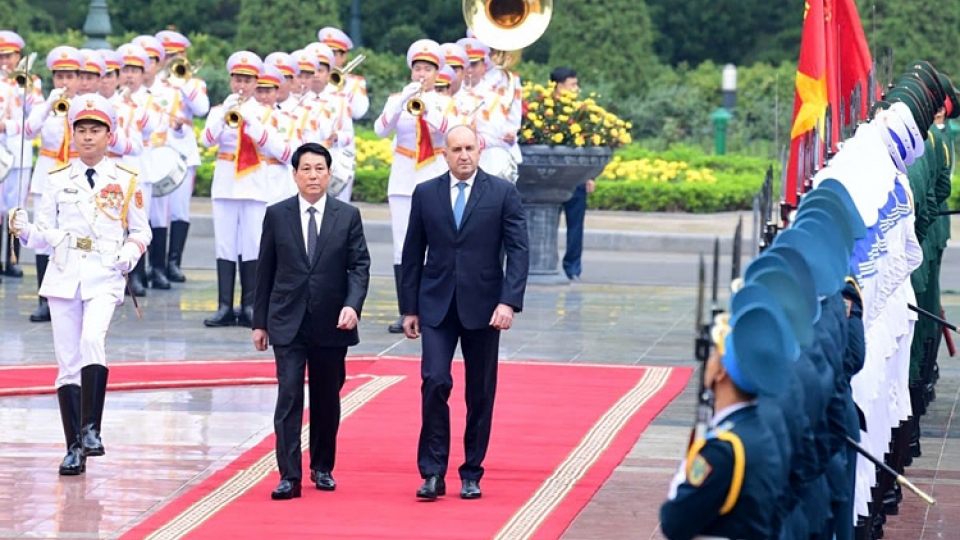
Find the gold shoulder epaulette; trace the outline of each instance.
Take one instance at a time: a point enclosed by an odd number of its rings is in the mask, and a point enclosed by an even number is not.
[[[136,176],[140,173],[137,170],[130,167],[122,163],[117,162],[116,165],[117,168]]]
[[[58,167],[56,167],[48,171],[48,174],[51,174],[66,170],[67,169],[72,165],[68,161],[68,163],[62,165]]]

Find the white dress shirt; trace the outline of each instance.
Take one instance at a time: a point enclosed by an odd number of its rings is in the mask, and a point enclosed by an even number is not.
[[[317,233],[319,234],[324,212],[327,196],[325,192],[322,197],[313,205],[304,199],[302,195],[298,195],[300,210],[301,223],[305,249],[308,249],[309,244],[308,233],[308,229],[310,216],[309,207],[317,209],[315,217],[317,228]]]
[[[451,188],[451,207],[455,209],[457,198],[459,194],[459,189],[457,186],[460,181],[452,172],[450,175]],[[467,183],[464,189],[464,203],[468,202],[473,185],[475,181],[477,172],[476,171],[467,179],[463,181]]]

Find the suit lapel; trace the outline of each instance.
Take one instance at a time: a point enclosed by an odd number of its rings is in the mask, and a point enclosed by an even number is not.
[[[307,257],[306,248],[304,242],[304,237],[301,218],[299,210],[299,197],[295,197],[288,206],[289,216],[288,220],[292,230],[295,241],[301,252],[303,259],[308,266],[310,262]]]
[[[70,178],[73,183],[84,192],[92,192],[93,190],[88,182],[85,173],[86,167],[84,164],[83,168],[76,166],[71,166],[70,171]]]
[[[310,263],[311,271],[317,263],[323,251],[334,228],[335,228],[338,215],[338,206],[332,203],[332,198],[328,194],[324,209],[324,214],[320,226],[317,243],[317,249],[313,259]]]
[[[467,223],[469,217],[483,195],[486,189],[487,183],[487,178],[485,173],[478,169],[473,186],[472,186],[470,195],[467,201],[463,217],[460,226],[460,230],[463,230]],[[448,189],[448,195],[450,192]]]
[[[440,203],[440,211],[446,216],[447,220],[455,232],[456,230],[456,223],[452,206],[450,176],[449,171],[441,177],[441,180],[438,184],[438,192],[437,192]]]

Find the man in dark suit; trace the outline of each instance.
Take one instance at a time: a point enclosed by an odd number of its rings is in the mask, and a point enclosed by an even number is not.
[[[360,213],[355,207],[326,195],[330,174],[331,156],[327,149],[317,143],[306,143],[293,154],[292,163],[299,194],[268,208],[263,223],[253,321],[253,342],[258,351],[266,351],[269,342],[273,345],[277,365],[278,395],[275,413],[276,453],[282,481],[272,494],[272,499],[289,499],[301,496],[301,433],[303,412],[305,367],[309,369],[310,407],[310,459],[311,479],[319,490],[332,491],[337,486],[331,474],[334,467],[340,412],[340,392],[345,380],[345,359],[347,348],[359,342],[357,324],[368,289],[370,259],[363,232]]]
[[[477,134],[470,127],[458,126],[447,132],[444,155],[451,171],[417,186],[413,195],[408,230],[403,249],[401,303],[406,337],[414,339],[422,335],[422,425],[418,449],[418,469],[424,481],[416,496],[431,501],[444,494],[450,442],[449,396],[453,385],[450,366],[459,339],[464,356],[467,415],[464,437],[465,462],[459,467],[462,499],[480,498],[479,482],[484,471],[482,466],[490,436],[496,385],[500,331],[511,328],[514,312],[521,312],[528,271],[528,241],[524,211],[515,185],[477,169],[480,153]],[[501,253],[506,254],[506,271],[501,261]]]

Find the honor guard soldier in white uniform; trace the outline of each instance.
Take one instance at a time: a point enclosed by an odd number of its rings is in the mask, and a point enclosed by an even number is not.
[[[322,85],[322,91],[312,99],[305,100],[305,104],[310,108],[316,131],[313,136],[306,130],[303,136],[303,142],[317,142],[329,150],[333,158],[333,164],[331,168],[332,179],[328,192],[344,202],[350,202],[353,178],[352,172],[355,167],[355,145],[353,123],[347,98],[329,83],[331,69],[334,64],[334,52],[327,46],[320,43],[313,43],[307,47],[306,51],[315,55],[319,63],[313,79],[313,89]],[[337,178],[343,178],[344,173],[350,176],[345,185],[339,182],[340,191],[336,193]]]
[[[407,51],[407,63],[411,70],[411,82],[399,93],[390,96],[374,126],[377,135],[384,138],[394,135],[394,154],[388,186],[388,199],[391,217],[394,252],[394,271],[399,300],[400,269],[404,241],[408,225],[412,194],[416,185],[441,175],[448,170],[446,162],[441,156],[446,130],[457,123],[456,114],[447,115],[451,99],[434,91],[434,86],[439,69],[445,65],[440,45],[431,40],[417,40]],[[397,321],[389,326],[389,333],[403,333],[402,314]]]
[[[255,54],[247,50],[231,54],[227,61],[232,93],[221,106],[213,107],[208,116],[201,143],[208,147],[219,146],[211,191],[217,263],[218,287],[218,311],[204,322],[205,326],[215,327],[241,325],[249,327],[252,323],[252,313],[260,235],[268,197],[267,176],[261,160],[262,155],[277,157],[283,155],[285,146],[280,138],[267,129],[260,120],[264,113],[263,107],[253,99],[258,77],[262,70],[262,60]],[[240,264],[241,290],[241,311],[238,318],[233,311],[234,286],[238,260],[243,260]]]
[[[9,75],[17,69],[25,43],[22,37],[12,31],[0,30],[0,100],[0,141],[0,145],[9,151],[13,159],[11,168],[5,179],[0,178],[0,215],[15,207],[25,207],[29,190],[30,172],[33,161],[33,147],[23,135],[23,120],[30,112],[34,104],[43,101],[40,78],[35,75],[31,77],[31,88],[21,88]],[[23,273],[18,264],[13,261],[19,259],[19,242],[1,229],[8,220],[0,218],[0,232],[6,244],[3,274],[12,277],[22,277]]]
[[[181,283],[187,281],[181,269],[182,258],[190,224],[190,205],[193,193],[197,168],[201,163],[197,139],[193,126],[194,118],[206,116],[210,107],[206,83],[192,72],[189,66],[185,79],[168,72],[165,82],[172,90],[173,102],[171,109],[172,116],[168,117],[169,126],[167,144],[184,156],[187,169],[186,180],[169,195],[169,211],[165,225],[169,225],[169,250],[166,260],[166,275],[170,282]],[[159,32],[156,36],[163,46],[168,66],[179,59],[187,60],[187,50],[191,45],[189,39],[177,32],[168,30]],[[165,233],[156,222],[154,244],[159,244],[156,237]],[[163,258],[158,250],[157,264],[161,264]]]
[[[349,103],[351,117],[356,120],[365,116],[369,108],[369,99],[367,93],[365,78],[350,72],[344,77],[344,81],[340,92],[345,95]],[[345,66],[348,51],[353,50],[353,42],[343,31],[332,27],[324,27],[318,33],[318,38],[320,42],[328,46],[333,51],[335,67],[341,69]]]
[[[279,88],[284,77],[279,68],[270,63],[265,63],[258,79],[255,94],[257,100],[263,107],[263,115],[260,119],[261,123],[269,130],[273,131],[283,142],[284,146],[283,154],[278,157],[263,155],[262,161],[266,170],[268,197],[268,205],[290,198],[297,193],[297,186],[292,176],[289,161],[294,148],[299,148],[300,142],[293,139],[293,125],[292,116],[278,108],[277,103]]]
[[[295,87],[299,84],[296,81],[299,75],[299,68],[298,64],[291,55],[283,52],[273,52],[265,58],[264,63],[273,65],[278,68],[283,75],[278,91],[277,106],[282,110],[289,113],[293,111],[299,103],[299,98],[294,92]]]
[[[121,120],[124,132],[130,137],[141,136],[142,149],[139,155],[125,155],[121,160],[128,167],[138,171],[149,171],[149,150],[153,133],[160,128],[160,112],[154,105],[155,98],[145,83],[147,71],[152,70],[153,61],[143,47],[130,43],[121,46],[118,50],[122,55],[124,64],[121,73],[122,85],[130,90],[125,99],[135,108],[137,121]],[[141,259],[136,267],[130,274],[130,292],[138,297],[146,295],[147,276],[145,260]],[[138,174],[138,181],[143,189],[144,204],[148,215],[152,200],[152,187],[149,174]]]
[[[68,116],[66,112],[69,107],[69,100],[75,94],[78,83],[78,74],[83,65],[82,56],[77,49],[67,46],[58,46],[49,52],[46,59],[47,68],[53,73],[53,89],[45,101],[37,104],[32,108],[25,126],[26,139],[32,140],[40,136],[40,147],[30,185],[30,191],[34,198],[34,206],[39,207],[42,201],[47,174],[51,169],[64,166],[70,162],[72,149]],[[41,289],[49,259],[49,250],[37,249],[36,256],[38,285]],[[50,313],[46,298],[40,295],[38,308],[30,316],[30,320],[34,322],[50,321]]]
[[[114,108],[117,116],[117,126],[114,131],[117,135],[118,139],[122,137],[126,142],[124,148],[113,151],[108,150],[108,157],[121,160],[129,156],[137,158],[143,150],[142,139],[139,133],[139,128],[136,128],[132,137],[129,130],[125,129],[125,122],[135,123],[138,119],[136,108],[133,103],[124,99],[124,93],[118,91],[120,83],[120,71],[123,66],[123,57],[120,52],[111,50],[99,50],[98,53],[103,57],[106,70],[100,80],[99,91],[100,95],[106,98]]]
[[[439,70],[435,84],[435,89],[437,93],[446,96],[451,96],[451,82],[456,76],[454,71],[448,64]],[[453,102],[451,99],[451,106],[453,106]]]
[[[67,450],[59,469],[60,475],[77,475],[85,471],[86,458],[105,454],[100,434],[108,374],[105,352],[105,340],[115,308],[123,301],[124,277],[147,249],[151,236],[136,173],[106,156],[112,134],[117,125],[116,114],[107,99],[95,93],[73,98],[70,102],[68,119],[79,158],[46,172],[43,196],[36,209],[35,223],[31,224],[24,209],[13,211],[10,226],[27,246],[34,249],[49,249],[53,259],[39,293],[49,300],[55,351],[59,369],[56,385]]]
[[[98,52],[91,49],[78,49],[83,59],[83,66],[78,74],[78,83],[76,95],[81,95],[99,92],[100,79],[106,70],[105,62],[102,57]]]

